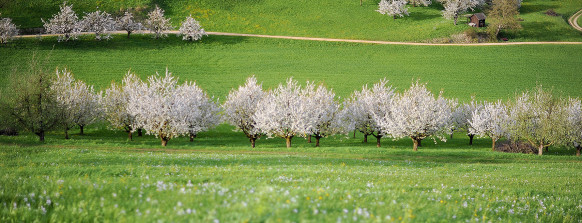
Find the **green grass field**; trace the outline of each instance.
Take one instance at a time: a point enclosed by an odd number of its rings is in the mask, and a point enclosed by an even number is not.
[[[418,152],[413,152],[411,140],[383,139],[381,149],[374,142],[363,144],[361,134],[356,137],[336,136],[322,139],[320,149],[298,137],[293,139],[293,148],[287,149],[282,139],[260,139],[253,150],[243,134],[224,124],[215,129],[200,133],[193,143],[184,137],[172,139],[165,148],[152,136],[136,137],[129,142],[125,133],[108,130],[103,122],[86,127],[86,136],[77,135],[78,129],[71,130],[71,140],[65,140],[62,131],[49,131],[45,143],[40,143],[35,135],[25,132],[16,137],[0,136],[0,222],[77,222],[100,221],[135,222],[504,222],[582,222],[582,160],[567,148],[553,147],[543,156],[490,152],[490,139],[476,139],[473,146],[468,146],[468,137],[459,131],[452,139],[434,144],[427,138]],[[433,91],[444,90],[445,96],[467,101],[473,96],[480,100],[505,100],[514,94],[541,84],[565,96],[582,97],[581,63],[582,45],[458,46],[407,46],[322,42],[236,37],[210,36],[199,42],[187,43],[174,36],[156,41],[148,35],[133,35],[129,40],[118,34],[110,41],[97,42],[87,35],[74,42],[59,43],[52,37],[38,39],[19,39],[0,48],[0,88],[7,86],[13,68],[24,69],[32,54],[50,58],[48,67],[69,68],[77,78],[103,91],[113,81],[119,82],[129,69],[143,78],[167,68],[183,81],[195,81],[210,94],[222,101],[231,89],[243,84],[246,78],[254,74],[267,90],[291,77],[303,82],[307,80],[324,83],[335,90],[340,100],[367,84],[372,84],[385,77],[401,92],[418,78]],[[446,36],[466,29],[440,17],[438,4],[428,8],[411,8],[411,17],[395,20],[374,12],[378,1],[365,1],[361,8],[358,1],[323,1],[229,0],[225,1],[117,0],[89,1],[71,0],[78,12],[92,10],[96,7],[113,12],[125,7],[162,5],[174,22],[189,14],[196,16],[207,30],[215,31],[380,40],[419,41]],[[582,36],[566,24],[566,18],[582,6],[580,1],[525,1],[522,8],[524,31],[509,36],[518,41],[580,41]],[[10,16],[24,28],[40,26],[39,17],[47,18],[57,10],[60,1],[19,1],[11,1],[0,9],[2,16]],[[551,7],[563,17],[547,17],[543,13]]]
[[[376,12],[378,0],[364,0],[363,6],[359,6],[359,0],[340,1],[332,0],[320,0],[316,1],[302,0],[281,1],[277,0],[227,0],[223,1],[205,0],[107,0],[98,1],[70,0],[80,17],[85,12],[91,12],[98,8],[115,14],[127,8],[137,8],[143,17],[153,6],[158,5],[166,10],[166,14],[177,28],[186,16],[191,15],[201,22],[202,26],[211,31],[281,35],[377,40],[406,41],[424,41],[448,36],[469,29],[464,18],[459,18],[459,25],[454,26],[453,21],[444,19],[441,15],[442,5],[435,3],[428,7],[409,7],[410,16],[394,20],[390,17],[382,15]],[[521,14],[523,30],[516,34],[504,34],[513,41],[582,41],[582,35],[568,25],[567,18],[582,7],[582,2],[575,0],[527,0],[522,3]],[[40,1],[17,0],[8,2],[0,11],[3,16],[12,17],[21,28],[42,27],[41,18],[47,19],[57,12],[62,0]],[[549,9],[555,10],[561,16],[553,17],[543,14]]]
[[[129,69],[144,78],[157,72],[164,72],[166,67],[183,81],[195,81],[210,94],[222,99],[227,95],[229,90],[243,84],[247,77],[254,75],[263,82],[265,88],[272,88],[291,76],[302,82],[307,80],[321,82],[332,88],[343,98],[364,84],[372,84],[385,77],[400,91],[409,87],[412,82],[419,78],[434,91],[444,90],[446,96],[468,101],[472,94],[480,100],[506,99],[521,91],[531,89],[538,83],[574,97],[582,96],[580,72],[582,65],[579,60],[582,56],[582,45],[487,46],[483,47],[465,46],[401,46],[283,40],[254,38],[210,36],[201,42],[190,43],[179,40],[175,35],[163,40],[154,40],[149,36],[135,35],[129,40],[120,35],[109,41],[97,42],[87,35],[83,40],[58,44],[54,38],[45,38],[41,41],[30,39],[22,39],[0,49],[0,54],[5,55],[0,62],[0,67],[12,68],[25,64],[34,52],[43,55],[50,54],[51,67],[69,68],[77,78],[96,86],[97,90],[104,90],[112,80],[119,82]],[[0,79],[7,80],[11,69],[4,69],[0,74]]]
[[[0,218],[1,222],[22,221],[140,221],[249,222],[296,222],[301,221],[326,222],[440,222],[444,221],[543,222],[579,222],[582,218],[582,186],[580,182],[581,158],[572,156],[573,152],[554,147],[542,157],[525,154],[507,154],[489,151],[490,140],[477,139],[473,147],[468,146],[468,138],[460,133],[445,143],[434,144],[426,139],[419,152],[412,152],[410,140],[391,141],[385,140],[382,148],[375,148],[375,143],[361,144],[361,135],[356,139],[341,137],[322,140],[322,148],[315,148],[300,138],[294,138],[294,148],[286,149],[281,139],[259,139],[256,149],[251,149],[242,133],[230,132],[231,127],[222,125],[218,129],[203,133],[191,144],[187,138],[172,139],[166,148],[160,148],[158,140],[150,136],[136,137],[134,142],[128,142],[124,133],[114,133],[98,128],[90,128],[85,136],[73,135],[71,140],[64,141],[61,134],[49,134],[46,144],[38,144],[34,135],[14,137],[0,136]]]

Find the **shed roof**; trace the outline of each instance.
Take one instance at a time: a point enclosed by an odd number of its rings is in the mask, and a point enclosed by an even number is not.
[[[483,13],[475,13],[474,16],[477,16],[475,17],[479,20],[485,20],[486,18],[485,14]]]

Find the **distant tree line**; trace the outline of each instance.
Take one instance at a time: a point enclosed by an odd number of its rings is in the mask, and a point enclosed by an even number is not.
[[[165,74],[155,74],[143,80],[129,71],[120,83],[113,83],[104,92],[95,92],[92,86],[74,78],[73,74],[67,69],[56,69],[53,73],[42,68],[42,64],[33,59],[28,68],[14,78],[0,99],[5,116],[20,127],[36,134],[42,142],[46,131],[58,129],[63,130],[67,139],[73,127],[78,126],[82,135],[84,127],[99,120],[107,121],[109,128],[126,131],[131,141],[133,133],[142,129],[148,134],[156,136],[164,146],[173,138],[186,135],[192,142],[197,134],[225,122],[231,124],[244,133],[253,148],[260,136],[285,138],[287,147],[291,147],[293,137],[316,138],[315,146],[320,146],[320,139],[333,135],[360,131],[364,136],[365,143],[370,135],[376,138],[376,145],[380,147],[382,138],[400,139],[411,138],[414,152],[422,145],[422,141],[427,138],[444,141],[455,131],[464,131],[468,136],[471,145],[474,136],[491,138],[493,151],[498,139],[505,138],[514,141],[527,142],[536,148],[540,156],[550,146],[567,146],[575,148],[579,156],[582,142],[582,118],[581,101],[577,98],[563,98],[555,96],[552,91],[538,86],[534,89],[516,95],[506,103],[501,101],[491,102],[473,100],[467,103],[460,103],[457,99],[445,98],[442,91],[436,95],[426,88],[426,84],[416,81],[406,90],[398,92],[383,79],[371,86],[365,85],[341,102],[336,98],[335,93],[324,85],[308,81],[303,86],[291,78],[274,89],[265,91],[255,77],[249,77],[245,84],[236,89],[232,89],[222,104],[208,95],[194,82],[177,83],[179,79],[166,70]]]
[[[122,30],[127,32],[128,39],[132,33],[148,30],[152,33],[154,38],[162,38],[167,36],[167,32],[173,28],[169,18],[164,18],[164,10],[157,6],[154,10],[149,13],[143,24],[135,20],[133,14],[127,10],[124,15],[114,19],[109,13],[98,10],[94,12],[86,13],[82,19],[79,18],[73,9],[73,5],[68,5],[65,1],[60,7],[60,11],[51,18],[47,20],[42,19],[46,33],[57,35],[58,41],[67,41],[76,39],[83,32],[94,32],[96,40],[110,39],[110,31]],[[178,35],[183,37],[183,40],[187,40],[191,41],[200,40],[206,33],[199,23],[190,14],[181,24]],[[18,34],[18,30],[10,18],[4,18],[0,20],[0,43],[5,43],[11,40]]]

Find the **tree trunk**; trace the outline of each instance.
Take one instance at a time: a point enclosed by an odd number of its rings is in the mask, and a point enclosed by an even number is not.
[[[315,136],[316,140],[316,144],[315,147],[319,147],[320,145],[320,141],[321,137]]]
[[[578,156],[579,157],[581,153],[582,147],[582,145],[580,145],[576,147],[577,152],[576,150],[576,156]]]
[[[79,125],[80,129],[80,135],[84,135],[84,125]]]
[[[292,136],[287,136],[289,137],[285,137],[286,143],[287,148],[291,148],[291,142]]]
[[[544,146],[543,145],[539,145],[538,150],[538,155],[541,156],[543,155],[543,150]]]
[[[189,136],[190,142],[193,142],[195,137],[196,137],[196,135],[192,133],[191,132]]]
[[[255,147],[256,138],[252,137],[251,136],[250,140],[252,148],[256,148]]]
[[[45,135],[44,131],[40,131],[38,134],[40,142],[44,142],[45,136]]]
[[[364,134],[364,141],[362,142],[367,143],[368,139],[367,141],[368,135],[366,134]]]
[[[491,151],[495,151],[496,141],[496,139],[492,139],[492,146]]]
[[[164,137],[160,137],[161,139],[161,144],[164,148],[166,146],[169,140],[168,138]]]
[[[393,17],[394,21],[397,17],[398,16],[394,15]]]
[[[312,143],[311,137],[313,136],[309,135],[308,136],[307,141],[308,143]]]
[[[453,134],[455,133],[451,133],[450,135],[450,139],[453,139]]]
[[[65,139],[70,139],[69,136],[68,132],[69,128],[65,128]]]
[[[127,31],[127,37],[129,40],[131,32],[131,31]]]
[[[378,135],[377,137],[376,135],[377,143],[377,148],[380,148],[381,146],[381,141],[382,135]]]
[[[468,137],[469,135],[470,141],[469,145],[472,145],[474,136],[473,134],[469,134]]]
[[[358,130],[354,130],[353,135],[354,140],[356,137],[356,131]]]
[[[360,0],[360,6],[362,6],[363,0]]]
[[[138,133],[138,137],[144,136],[142,134],[142,129],[140,128],[139,127],[137,131]]]
[[[414,137],[411,137],[411,138],[413,142],[413,151],[418,151],[419,143],[420,145],[421,140],[418,139]]]
[[[457,25],[457,21],[458,17],[456,14],[454,17],[454,25],[456,26]]]
[[[132,131],[127,131],[128,134],[128,138],[131,142],[133,140],[133,136]]]

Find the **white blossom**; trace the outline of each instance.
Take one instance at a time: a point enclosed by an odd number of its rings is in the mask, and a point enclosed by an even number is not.
[[[464,130],[470,138],[470,145],[472,145],[472,140],[475,135],[470,133],[470,125],[469,121],[471,120],[474,111],[482,108],[482,104],[478,103],[473,97],[471,101],[472,102],[459,104],[452,103],[452,105],[456,104],[457,105],[452,107],[451,122],[451,130],[453,131],[460,130]]]
[[[141,23],[134,21],[133,14],[129,12],[126,11],[122,17],[117,18],[116,23],[117,28],[121,30],[125,30],[127,33],[127,38],[129,38],[132,32],[138,32],[144,29],[143,25]]]
[[[186,18],[186,20],[182,22],[180,29],[179,27],[179,32],[178,36],[182,36],[183,40],[186,40],[193,41],[200,40],[204,35],[208,36],[204,30],[201,26],[198,21],[196,21],[191,15]]]
[[[448,19],[454,19],[454,23],[456,26],[458,18],[458,17],[469,10],[473,11],[476,8],[481,6],[485,3],[484,0],[437,0],[443,4],[444,10],[442,10],[443,16]]]
[[[437,97],[425,87],[425,85],[418,82],[412,84],[410,88],[401,94],[395,95],[390,114],[386,113],[384,117],[379,124],[384,132],[388,133],[394,138],[410,137],[413,141],[413,150],[416,151],[418,145],[424,138],[429,137],[438,138],[446,142],[445,135],[448,131],[447,127],[450,125],[451,109],[449,105],[449,101],[442,96],[442,90]]]
[[[248,78],[244,86],[240,86],[237,90],[231,90],[225,102],[222,106],[224,111],[224,116],[225,121],[236,127],[236,128],[244,133],[250,141],[253,148],[255,147],[255,142],[261,135],[261,130],[257,127],[257,123],[255,119],[255,113],[257,112],[258,104],[266,95],[262,88],[262,84],[257,84],[257,79],[253,76]]]
[[[307,135],[312,125],[308,116],[307,107],[301,92],[301,88],[297,82],[291,78],[289,78],[286,85],[280,84],[275,90],[271,91],[259,102],[257,111],[254,117],[257,123],[257,126],[262,132],[270,137],[275,136],[286,139],[287,148],[291,147],[291,140],[295,135],[303,136]]]
[[[340,132],[345,129],[341,121],[338,117],[339,113],[339,105],[335,100],[335,94],[331,89],[329,90],[322,84],[315,89],[315,84],[308,82],[302,93],[305,98],[304,101],[306,104],[308,115],[306,116],[310,119],[311,127],[308,131],[308,135],[313,135],[316,139],[316,147],[318,147],[320,139]]]
[[[371,90],[365,85],[363,86],[361,91],[354,91],[351,96],[344,105],[344,111],[343,113],[344,119],[348,120],[346,125],[348,129],[356,129],[364,134],[364,142],[367,142],[367,136],[372,135],[377,138],[377,146],[380,147],[380,139],[387,134],[378,123],[387,116],[387,114],[391,112],[392,101],[395,94],[393,88],[387,85],[388,80],[384,79],[376,83]]]
[[[508,133],[507,128],[510,122],[508,111],[506,106],[499,100],[496,103],[484,102],[482,107],[477,109],[473,111],[472,116],[469,122],[470,126],[469,130],[469,134],[476,135],[480,137],[488,137],[492,139],[492,150],[494,150],[496,141],[501,138],[505,136],[509,137]]]
[[[409,15],[408,10],[406,6],[407,2],[406,0],[381,0],[379,3],[379,9],[377,10],[376,11],[384,15],[392,16],[395,20],[397,16],[402,17],[405,15]]]
[[[4,18],[0,19],[0,44],[4,44],[8,42],[14,38],[14,36],[18,34],[18,30],[16,26],[12,21],[10,18]]]
[[[132,133],[141,126],[137,126],[137,121],[135,115],[130,114],[128,107],[129,101],[133,99],[129,95],[138,95],[135,93],[130,93],[138,90],[138,86],[142,84],[140,79],[135,74],[128,72],[124,78],[121,86],[115,83],[112,83],[110,88],[106,89],[105,94],[100,101],[105,119],[110,123],[110,127],[114,129],[121,129],[127,132],[130,140],[132,139]]]
[[[166,146],[167,142],[171,139],[182,135],[195,134],[199,131],[207,129],[215,125],[219,122],[217,115],[218,109],[216,105],[208,99],[204,93],[192,82],[187,82],[178,86],[178,80],[167,69],[164,77],[158,74],[148,77],[147,81],[140,84],[135,91],[130,91],[130,100],[128,104],[128,109],[130,114],[135,116],[137,120],[137,124],[147,131],[147,133],[155,136],[161,139],[162,146]]]
[[[173,28],[170,23],[170,19],[164,17],[164,10],[156,6],[156,8],[152,11],[148,13],[148,18],[146,19],[146,23],[145,25],[148,30],[150,30],[150,32],[154,33],[154,38],[158,39],[158,38],[167,36],[166,32],[171,29]]]
[[[87,13],[81,22],[81,26],[85,31],[90,32],[94,32],[97,40],[106,39],[111,39],[109,31],[114,31],[116,27],[116,23],[108,12],[102,12],[98,10],[98,11]]]
[[[43,19],[44,27],[47,33],[52,34],[58,34],[58,41],[67,41],[70,39],[76,39],[82,30],[82,26],[76,14],[72,9],[72,5],[66,5],[66,1],[60,7],[60,12],[52,17],[48,22]]]
[[[421,5],[426,6],[427,6],[433,3],[432,2],[431,0],[409,0],[409,3],[414,5],[413,6]]]
[[[538,148],[538,155],[542,155],[544,148],[554,145],[563,143],[566,138],[567,126],[567,118],[566,107],[564,101],[552,95],[552,91],[543,90],[540,85],[531,93],[525,92],[517,96],[511,107],[510,116],[512,122],[510,126],[509,131],[514,138],[527,141],[534,146]]]
[[[190,136],[190,142],[200,132],[213,128],[220,123],[221,119],[218,115],[220,111],[220,107],[212,100],[211,100],[201,88],[197,86],[195,82],[187,82],[177,87],[175,97],[177,97],[174,105],[183,108],[180,117],[186,122],[189,136]]]
[[[571,143],[577,150],[577,156],[580,156],[580,152],[582,145],[582,104],[580,99],[576,98],[570,98],[568,102],[567,112],[568,118],[568,139]]]
[[[89,86],[80,80],[75,80],[70,72],[65,69],[60,71],[56,70],[56,77],[50,89],[55,93],[57,102],[62,109],[62,117],[61,121],[63,126],[65,129],[65,137],[68,138],[68,130],[72,128],[75,124],[79,126],[83,135],[84,131],[84,127],[96,121],[101,115],[101,107],[99,104],[99,97],[94,91],[93,86]]]

